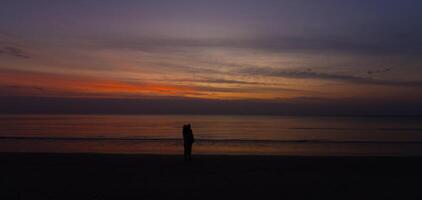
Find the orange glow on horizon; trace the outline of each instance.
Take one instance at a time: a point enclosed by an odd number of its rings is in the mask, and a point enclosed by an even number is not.
[[[0,70],[0,83],[1,95],[12,96],[47,96],[51,97],[112,98],[137,98],[160,97],[180,97],[222,100],[289,100],[309,95],[309,97],[319,97],[317,96],[312,96],[312,90],[321,92],[322,98],[329,99],[349,98],[360,97],[382,99],[403,98],[411,94],[420,96],[420,93],[415,93],[414,89],[410,88],[406,90],[402,88],[387,87],[375,85],[371,86],[342,84],[332,85],[329,87],[323,87],[313,86],[300,80],[286,79],[282,79],[286,84],[279,87],[277,86],[243,85],[222,83],[202,83],[188,82],[182,83],[178,82],[174,83],[165,80],[161,81],[143,81],[131,82],[105,77],[62,74],[29,71],[9,70]],[[283,87],[288,87],[289,84],[293,88],[302,88],[306,87],[310,91],[300,90],[283,90]]]
[[[118,98],[166,96],[195,98],[228,100],[231,99],[259,99],[263,100],[267,99],[288,98],[293,94],[285,93],[276,93],[265,91],[256,90],[250,91],[241,91],[241,87],[237,88],[235,87],[223,86],[216,84],[208,84],[208,86],[202,86],[188,83],[184,85],[160,83],[142,82],[128,82],[116,80],[109,78],[90,77],[88,76],[57,74],[41,72],[35,72],[12,70],[2,70],[0,78],[0,86],[14,88],[10,91],[12,95],[25,96],[41,96],[76,97],[107,97]],[[217,89],[230,89],[226,91],[220,91]]]

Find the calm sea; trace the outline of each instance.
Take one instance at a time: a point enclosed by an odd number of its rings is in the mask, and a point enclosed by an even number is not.
[[[181,139],[181,128],[183,124],[191,123],[196,140],[193,150],[194,154],[228,154],[281,155],[315,155],[356,156],[375,155],[379,156],[398,155],[405,156],[422,155],[422,118],[356,117],[302,117],[280,116],[226,116],[204,115],[0,115],[0,152],[70,152],[103,153],[134,153],[157,154],[182,154],[183,150]]]

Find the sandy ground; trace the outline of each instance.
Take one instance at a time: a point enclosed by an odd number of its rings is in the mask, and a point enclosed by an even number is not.
[[[0,199],[313,199],[317,198],[332,199],[422,199],[422,158],[416,157],[288,157],[266,156],[225,156],[211,155],[195,156],[193,162],[184,162],[181,156],[159,155],[66,154],[13,153],[1,153],[0,158],[1,164]]]

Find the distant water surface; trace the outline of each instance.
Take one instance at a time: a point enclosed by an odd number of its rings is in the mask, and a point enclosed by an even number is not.
[[[173,154],[182,154],[181,130],[182,124],[191,123],[197,142],[194,146],[194,153],[205,154],[305,155],[348,155],[352,156],[371,155],[399,155],[403,156],[422,155],[422,118],[412,117],[404,118],[382,117],[309,117],[275,116],[235,116],[197,115],[0,115],[0,152],[69,152],[124,153]]]

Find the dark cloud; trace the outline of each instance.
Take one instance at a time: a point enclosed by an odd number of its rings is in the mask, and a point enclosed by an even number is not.
[[[229,79],[213,79],[209,78],[207,79],[195,81],[198,82],[210,83],[225,84],[265,84],[261,82],[245,81]]]
[[[422,86],[422,81],[413,81],[391,80],[386,80],[374,79],[370,77],[365,77],[349,75],[331,73],[321,72],[312,71],[311,69],[301,70],[303,71],[283,70],[267,68],[246,68],[239,71],[239,72],[244,74],[265,76],[280,77],[286,78],[307,79],[312,79],[329,80],[347,82],[357,84],[387,85],[392,86],[420,87]],[[389,71],[389,70],[382,70],[377,73]]]
[[[206,83],[225,84],[244,85],[275,85],[273,86],[280,85],[286,85],[284,84],[276,83],[272,83],[253,81],[248,81],[231,79],[217,78],[210,78],[204,77],[200,79],[171,79],[171,81],[178,82],[187,82],[202,83]]]
[[[236,93],[273,93],[286,92],[301,93],[305,92],[310,93],[318,93],[307,90],[296,89],[281,87],[255,87],[257,86],[251,87],[241,87],[243,88],[235,87],[221,87],[201,86],[194,87],[200,91],[211,92],[219,92],[235,94]],[[251,97],[251,99],[256,99],[253,97]]]
[[[25,51],[20,48],[15,47],[11,46],[6,46],[2,48],[0,48],[0,55],[7,55],[16,57],[20,58],[29,59],[30,57]]]
[[[21,96],[30,95],[28,96],[35,95],[41,95],[45,93],[46,91],[44,88],[40,87],[27,86],[15,85],[3,85],[5,86],[0,86],[0,98],[2,98],[6,96],[12,96],[16,95]]]
[[[379,74],[379,73],[383,73],[391,71],[391,69],[389,68],[383,68],[385,69],[372,70],[368,70],[368,75]]]
[[[44,90],[42,87],[38,87],[24,86],[14,85],[11,85],[7,86],[3,86],[3,88],[18,89],[29,89],[41,91],[45,91]]]

